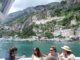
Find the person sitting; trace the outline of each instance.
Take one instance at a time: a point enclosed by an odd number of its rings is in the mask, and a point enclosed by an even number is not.
[[[58,60],[58,54],[55,46],[53,46],[50,48],[50,52],[46,58],[46,60]]]
[[[61,47],[63,50],[61,55],[59,56],[59,60],[75,60],[75,57],[73,53],[72,55],[72,52],[69,46],[65,46]]]
[[[17,48],[15,46],[13,49],[12,47],[9,51],[9,57],[4,60],[16,60],[16,58]]]
[[[41,53],[39,48],[38,47],[33,49],[35,50],[33,51],[34,53],[32,56],[32,60],[43,60],[44,54]]]

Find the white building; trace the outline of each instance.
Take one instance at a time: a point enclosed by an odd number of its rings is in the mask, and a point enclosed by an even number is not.
[[[77,25],[77,23],[76,19],[72,20],[71,21],[71,27],[73,25]]]
[[[71,38],[69,37],[73,36],[74,33],[72,29],[63,29],[65,30],[61,30],[61,35],[67,38]]]
[[[60,34],[60,30],[55,30],[53,33],[54,36],[59,36]]]
[[[76,36],[80,37],[80,27],[79,27],[76,32]]]
[[[69,38],[72,36],[73,36],[73,30],[71,29],[64,29],[60,30],[55,30],[53,33],[54,36],[59,36],[60,35],[64,37]]]

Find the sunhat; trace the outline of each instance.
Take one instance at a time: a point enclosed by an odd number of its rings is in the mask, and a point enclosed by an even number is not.
[[[70,47],[65,45],[66,46],[60,47],[64,50],[69,51],[71,52],[71,51]]]

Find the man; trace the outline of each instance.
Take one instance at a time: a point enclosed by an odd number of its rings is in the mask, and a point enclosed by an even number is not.
[[[49,53],[47,58],[45,59],[48,60],[58,60],[58,54],[55,46],[52,46],[50,49],[50,53]]]

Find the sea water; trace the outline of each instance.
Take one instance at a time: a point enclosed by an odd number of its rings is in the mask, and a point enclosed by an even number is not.
[[[47,54],[49,53],[49,50],[52,45],[55,45],[57,48],[57,52],[60,53],[61,53],[62,49],[60,48],[64,45],[66,45],[70,46],[70,47],[72,51],[75,55],[75,56],[80,57],[80,41],[66,42],[62,42],[48,41],[0,41],[0,58],[4,58],[8,56],[9,49],[12,47],[17,47],[18,49],[17,55],[19,56],[23,56],[23,55],[27,57],[31,57],[33,53],[33,48],[35,47],[39,47],[42,53]]]

